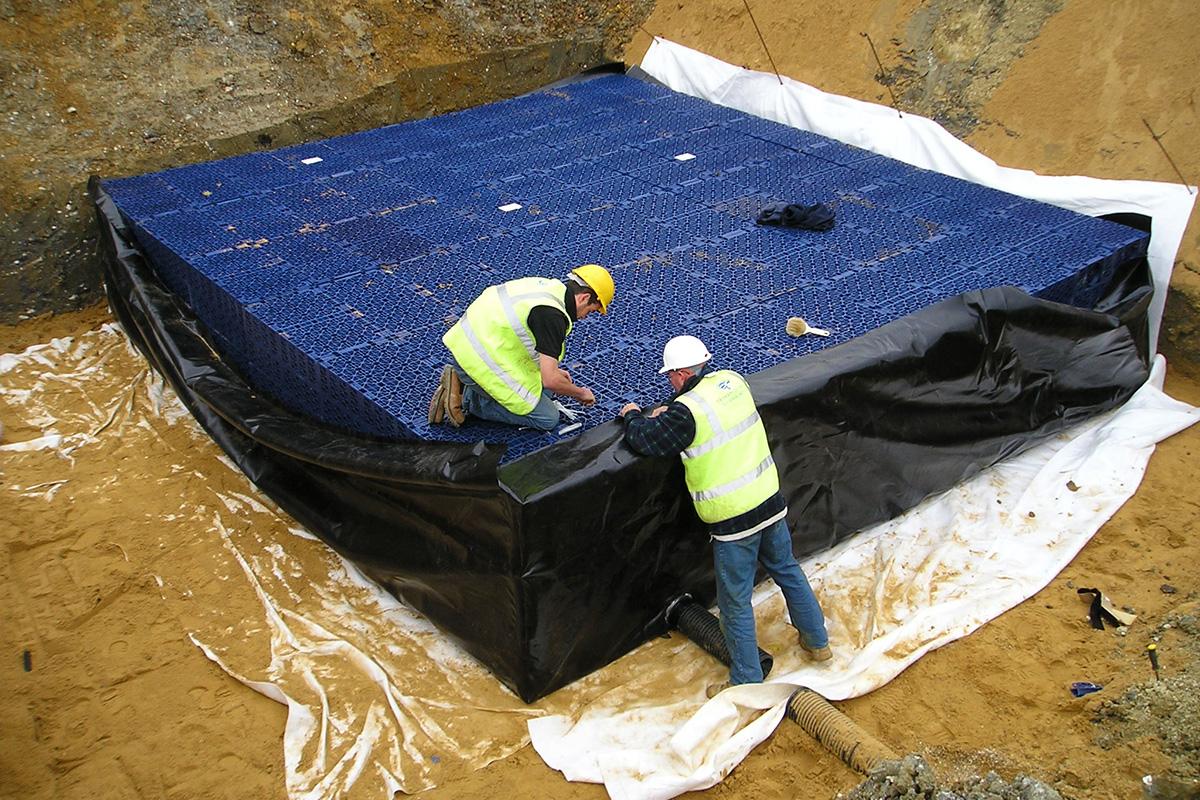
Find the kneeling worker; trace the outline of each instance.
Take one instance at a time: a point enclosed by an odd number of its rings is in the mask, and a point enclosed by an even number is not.
[[[730,681],[708,687],[709,698],[728,686],[763,681],[751,602],[756,568],[760,561],[782,591],[792,624],[799,630],[799,644],[811,660],[824,661],[832,658],[821,607],[795,557],[786,518],[787,508],[761,419],[747,382],[733,370],[710,371],[711,355],[701,340],[693,336],[676,336],[663,348],[663,369],[676,393],[669,403],[646,414],[633,402],[620,409],[625,423],[625,442],[637,453],[654,456],[680,456],[684,465],[685,481],[696,510],[712,538],[720,623],[732,662]]]
[[[462,425],[468,414],[481,419],[551,431],[560,419],[550,393],[571,397],[588,406],[595,403],[592,390],[576,384],[559,364],[565,354],[565,342],[574,324],[596,310],[605,315],[615,293],[614,281],[606,269],[594,263],[573,268],[565,282],[539,277],[522,278],[487,288],[442,338],[453,359],[445,368],[429,405],[428,420],[432,425],[446,419],[454,426]]]

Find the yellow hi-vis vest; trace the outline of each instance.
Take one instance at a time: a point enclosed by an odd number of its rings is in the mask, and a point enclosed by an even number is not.
[[[748,384],[737,372],[722,370],[704,376],[694,387],[677,398],[691,411],[696,423],[696,435],[690,445],[681,453],[686,483],[699,517],[707,523],[721,522],[755,509],[779,490],[778,474],[772,458],[764,429]]]
[[[522,415],[532,411],[542,397],[542,385],[539,356],[528,322],[529,311],[538,306],[548,306],[558,309],[568,318],[567,333],[571,332],[572,322],[565,306],[566,285],[557,280],[542,278],[522,278],[487,288],[441,339],[460,366],[481,389],[512,413]],[[566,342],[558,357],[561,362]]]

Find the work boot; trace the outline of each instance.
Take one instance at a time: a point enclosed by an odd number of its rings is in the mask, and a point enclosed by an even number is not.
[[[466,414],[463,408],[463,384],[452,366],[448,365],[443,369],[442,383],[445,388],[443,394],[444,413],[447,420],[455,427],[459,427],[465,422]]]
[[[428,421],[430,425],[439,424],[443,421],[445,409],[445,399],[444,399],[446,388],[445,375],[444,371],[432,394],[428,409]]]
[[[730,688],[732,682],[728,681],[724,681],[719,683],[711,684],[706,688],[706,694],[707,698],[711,699],[726,689]]]
[[[799,640],[800,646],[805,652],[809,660],[817,662],[824,662],[832,659],[832,651],[828,645],[818,648],[813,648],[808,645],[805,640],[803,634],[799,634]]]

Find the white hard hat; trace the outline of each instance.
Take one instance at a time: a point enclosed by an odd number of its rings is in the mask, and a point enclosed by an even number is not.
[[[663,366],[659,371],[659,375],[670,371],[704,364],[713,357],[699,337],[688,335],[675,336],[667,342],[663,351]]]

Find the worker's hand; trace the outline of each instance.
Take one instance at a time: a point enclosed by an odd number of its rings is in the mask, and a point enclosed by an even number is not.
[[[585,387],[579,387],[579,394],[576,399],[582,404],[586,406],[591,406],[595,404],[595,397],[592,391]]]
[[[666,411],[667,406],[661,405],[652,410],[649,414],[650,417],[656,417]]]
[[[625,417],[630,412],[640,411],[641,407],[635,403],[630,402],[624,405],[619,412],[621,417]]]

